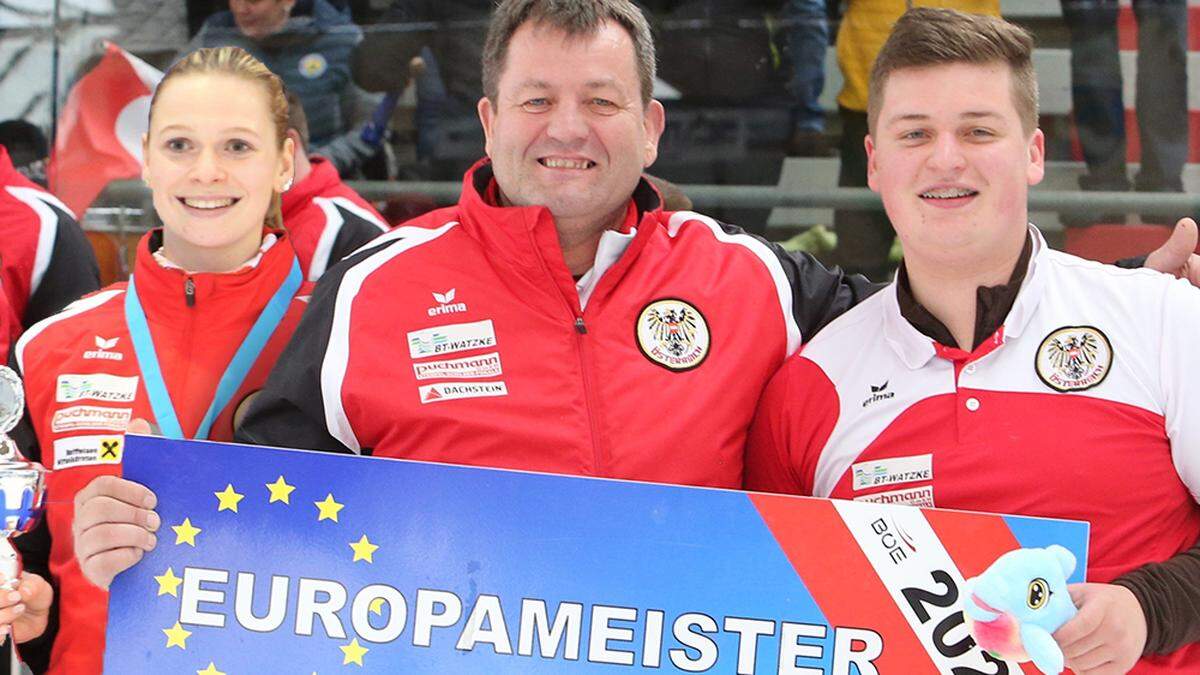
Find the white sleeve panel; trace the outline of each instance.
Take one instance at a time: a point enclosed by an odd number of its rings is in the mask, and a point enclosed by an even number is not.
[[[1166,432],[1170,440],[1174,464],[1181,479],[1188,488],[1194,499],[1200,502],[1200,339],[1200,291],[1181,279],[1168,284],[1163,305],[1161,357],[1160,365],[1163,390]]]

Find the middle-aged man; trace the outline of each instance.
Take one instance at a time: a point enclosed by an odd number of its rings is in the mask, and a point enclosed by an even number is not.
[[[1200,672],[1200,504],[1200,388],[1191,376],[1200,370],[1200,291],[1164,275],[1101,265],[1048,249],[1038,229],[1027,224],[1026,192],[1044,176],[1044,137],[1037,127],[1037,93],[1028,32],[1000,20],[946,10],[914,9],[901,18],[874,66],[870,98],[869,175],[905,248],[905,260],[895,283],[830,324],[771,380],[752,428],[746,466],[746,487],[850,499],[1086,520],[1092,522],[1087,583],[1070,589],[1081,613],[1055,634],[1071,668],[1081,674]]]
[[[641,171],[655,159],[664,109],[650,98],[655,62],[650,32],[641,13],[627,0],[506,0],[496,9],[485,48],[484,97],[478,105],[490,156],[467,173],[459,205],[434,212],[388,234],[322,276],[294,340],[243,425],[239,439],[256,443],[471,464],[697,485],[740,486],[746,433],[764,384],[801,342],[870,290],[864,279],[845,279],[804,256],[793,258],[757,238],[690,212],[664,213]],[[104,476],[78,494],[74,546],[84,575],[102,587],[154,545],[154,496],[141,485]],[[1186,253],[1159,264],[1178,268]]]

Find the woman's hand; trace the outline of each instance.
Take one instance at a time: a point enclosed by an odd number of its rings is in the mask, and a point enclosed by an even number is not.
[[[48,623],[49,612],[53,597],[53,588],[45,579],[35,573],[25,572],[21,577],[15,590],[7,591],[0,591],[0,637],[5,637],[11,632],[18,644],[40,637],[45,631]],[[0,585],[7,581],[1,574]]]

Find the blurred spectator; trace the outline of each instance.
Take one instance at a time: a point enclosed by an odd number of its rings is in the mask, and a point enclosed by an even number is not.
[[[251,53],[282,78],[287,88],[297,94],[308,111],[313,150],[331,160],[342,176],[350,175],[380,147],[363,139],[362,127],[353,127],[353,119],[363,107],[362,92],[351,82],[350,63],[354,48],[362,38],[361,29],[344,13],[336,9],[325,0],[312,0],[301,5],[293,0],[230,0],[230,10],[210,15],[186,50],[227,45],[238,46]]]
[[[658,0],[642,3],[651,9],[658,47],[658,79],[679,93],[675,96],[664,96],[668,119],[655,171],[681,183],[778,185],[790,135],[792,98],[788,93],[789,69],[785,61],[785,31],[779,19],[783,0]],[[771,208],[724,207],[707,212],[710,216],[736,224],[755,234],[765,235]]]
[[[863,141],[867,133],[867,96],[870,71],[876,57],[897,19],[911,6],[941,7],[996,16],[1000,15],[999,0],[849,0],[836,39],[838,60],[844,79],[843,88],[838,97],[839,113],[842,123],[842,135],[840,145],[841,162],[838,186],[866,187],[866,155]],[[886,281],[894,269],[888,259],[895,233],[883,211],[860,211],[835,211],[834,222],[838,245],[834,260],[848,271],[860,273],[876,281]]]
[[[92,249],[70,210],[52,195],[17,171],[6,148],[0,144],[0,292],[4,293],[9,315],[0,323],[7,324],[10,345],[26,328],[58,311],[83,295],[99,288],[99,273]]]
[[[1187,68],[1187,0],[1132,0],[1138,28],[1136,106],[1141,148],[1141,167],[1132,184],[1137,191],[1182,191],[1181,172],[1188,155]],[[1069,32],[1071,51],[1072,98],[1075,121],[1088,172],[1079,179],[1084,190],[1121,191],[1131,189],[1126,170],[1125,108],[1117,36],[1118,0],[1062,0],[1063,16]]]
[[[729,103],[737,105],[772,103],[779,105],[787,99],[778,93],[785,82],[781,51],[775,40],[781,36],[772,31],[774,18],[780,8],[780,0],[661,0],[643,3],[653,9],[652,22],[656,23],[659,65],[658,76],[680,92],[685,100],[714,104]]]
[[[0,122],[0,145],[7,149],[9,158],[16,171],[43,188],[47,186],[46,169],[49,153],[48,141],[41,129],[35,125],[26,121],[13,119]]]
[[[489,0],[394,0],[375,25],[370,28],[355,54],[353,64],[354,80],[370,92],[401,92],[415,79],[417,98],[415,117],[417,158],[424,163],[433,158],[443,134],[443,121],[450,118],[469,116],[474,127],[475,106],[482,94],[480,61],[488,21],[493,3]]]
[[[306,279],[315,282],[327,269],[358,248],[388,230],[383,217],[357,193],[342,182],[335,168],[323,157],[308,154],[309,132],[304,107],[295,94],[289,91],[287,97],[289,108],[288,133],[295,144],[295,181],[282,196],[283,225],[288,230],[295,253]]]
[[[829,153],[825,137],[825,115],[819,101],[824,86],[825,76],[824,68],[826,51],[829,44],[829,31],[826,0],[785,0],[781,12],[782,26],[791,60],[792,71],[788,87],[792,100],[792,133],[788,143],[788,154],[794,156],[821,156]]]

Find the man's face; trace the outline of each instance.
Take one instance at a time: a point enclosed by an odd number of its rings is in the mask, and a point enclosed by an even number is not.
[[[249,38],[258,39],[265,37],[280,30],[286,21],[294,4],[294,0],[230,0],[229,5],[239,30]]]
[[[1041,181],[1044,173],[1044,138],[1041,130],[1025,133],[1013,99],[1011,69],[1005,64],[959,64],[893,71],[885,84],[882,104],[873,134],[866,139],[869,187],[880,194],[888,214],[903,245],[906,257],[935,263],[985,265],[993,260],[1008,259],[1023,239],[1027,221],[1027,188]]]
[[[486,147],[500,191],[510,205],[546,205],[560,223],[565,219],[606,219],[626,205],[644,168],[654,162],[664,121],[663,107],[655,100],[643,106],[632,38],[622,27],[608,21],[593,35],[569,37],[564,31],[543,24],[525,23],[513,34],[499,82],[496,102],[484,97],[477,106],[486,137]]]

